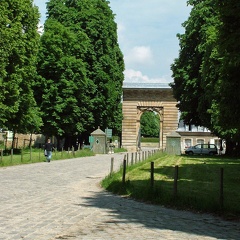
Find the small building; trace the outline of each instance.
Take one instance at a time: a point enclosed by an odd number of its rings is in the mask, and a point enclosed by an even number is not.
[[[91,133],[92,139],[93,137],[92,144],[92,151],[97,154],[105,154],[106,152],[106,135],[99,127],[98,129]]]
[[[166,151],[168,154],[175,155],[181,155],[181,138],[180,134],[179,134],[176,132],[172,132],[166,136]]]
[[[185,149],[186,149],[191,146],[193,146],[197,144],[202,144],[206,143],[215,144],[220,150],[220,139],[215,135],[210,132],[207,128],[199,126],[191,125],[191,126],[184,124],[185,123],[181,120],[180,119],[178,128],[176,132],[181,136],[181,152],[184,153]]]

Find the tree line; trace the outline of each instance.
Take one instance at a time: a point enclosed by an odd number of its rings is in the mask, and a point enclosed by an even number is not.
[[[182,34],[178,34],[180,48],[178,57],[171,66],[174,81],[171,85],[174,95],[178,102],[178,107],[181,112],[181,117],[186,124],[192,124],[206,127],[221,138],[226,140],[227,144],[227,154],[240,154],[240,147],[239,143],[240,135],[240,110],[239,106],[240,98],[240,9],[240,2],[237,0],[230,0],[226,1],[218,0],[190,0],[186,2],[191,6],[191,10],[189,18],[182,24],[186,31]]]
[[[121,101],[124,65],[123,55],[119,47],[117,36],[117,26],[114,19],[114,15],[107,0],[51,0],[47,2],[47,17],[44,27],[44,32],[40,36],[37,30],[40,16],[38,8],[33,4],[33,0],[2,0],[0,10],[0,110],[0,127],[10,130],[16,133],[35,133],[40,132],[47,136],[55,136],[60,144],[64,138],[70,146],[76,141],[86,141],[90,133],[99,126],[103,129],[112,128],[115,135],[120,134],[122,117],[121,106]]]

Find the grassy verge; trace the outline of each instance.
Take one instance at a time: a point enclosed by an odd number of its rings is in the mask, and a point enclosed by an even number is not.
[[[44,152],[42,149],[38,149],[34,148],[30,149],[26,148],[27,149],[21,149],[21,153],[19,154],[14,154],[12,155],[10,154],[6,156],[1,156],[1,153],[0,156],[0,167],[17,165],[33,163],[42,162],[46,160],[46,157],[44,156]],[[96,155],[89,149],[80,149],[82,150],[74,151],[54,151],[52,154],[52,160],[59,160],[75,158],[91,156],[92,156]],[[128,150],[121,148],[117,148],[113,150],[117,153],[120,152],[125,152]]]
[[[116,153],[127,152],[127,149],[121,148],[114,148],[114,153]]]
[[[44,151],[41,149],[37,149],[31,148],[33,149],[22,149],[20,154],[16,154],[5,156],[0,156],[0,167],[17,165],[24,164],[34,163],[38,162],[42,162],[46,160],[46,158],[44,155]],[[91,150],[87,149],[82,149],[84,150],[74,151],[75,152],[69,151],[54,151],[52,154],[52,160],[60,160],[74,158],[90,156],[94,156],[94,154]]]
[[[127,167],[125,184],[122,183],[122,170],[106,177],[102,182],[102,186],[106,189],[114,193],[128,196],[146,202],[187,210],[214,213],[230,218],[240,218],[240,196],[239,192],[240,178],[240,159],[231,159],[218,156],[214,157],[194,156],[172,156],[161,153],[157,153],[145,161],[132,166]],[[224,168],[223,187],[223,206],[220,200],[220,168]],[[179,166],[178,173],[177,190],[177,194],[174,194],[174,177],[176,165]],[[150,177],[151,162],[154,162],[154,184],[152,188],[151,184]]]
[[[159,142],[159,138],[155,138],[151,137],[153,138],[147,137],[142,137],[141,140],[142,143],[158,143]]]

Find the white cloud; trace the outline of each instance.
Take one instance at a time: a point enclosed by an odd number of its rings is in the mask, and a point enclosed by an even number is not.
[[[124,32],[125,28],[125,27],[122,23],[118,23],[117,26],[118,35],[122,34]]]
[[[153,63],[153,55],[150,47],[148,46],[134,46],[129,53],[125,55],[125,60],[127,64],[141,64],[148,65]]]
[[[109,0],[111,9],[115,15],[115,19],[118,29],[118,37],[119,45],[124,56],[125,66],[127,70],[125,72],[125,81],[146,82],[172,82],[170,66],[175,58],[178,57],[179,46],[179,42],[176,36],[177,33],[184,33],[184,28],[180,25],[186,20],[189,15],[190,9],[187,5],[186,1],[180,0]],[[40,23],[44,23],[46,10],[46,1],[40,0],[34,0],[34,3],[38,6],[41,13]]]
[[[38,32],[41,36],[43,34],[44,30],[44,24],[43,26],[40,22],[38,25]]]
[[[146,75],[145,75],[140,71],[139,71],[132,69],[126,69],[124,72],[125,78],[124,82],[139,83],[170,83],[171,81],[171,77],[169,76],[164,76],[156,78],[150,78]]]

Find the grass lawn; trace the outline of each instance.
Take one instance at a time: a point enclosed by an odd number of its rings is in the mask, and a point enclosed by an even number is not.
[[[0,167],[17,165],[24,164],[34,163],[38,162],[42,162],[46,160],[43,149],[37,149],[33,148],[31,149],[22,149],[20,154],[13,154],[15,153],[6,156],[1,154],[0,155]],[[52,160],[58,160],[74,158],[81,157],[90,156],[94,156],[94,153],[89,149],[81,149],[83,150],[73,151],[54,151],[52,154]]]
[[[21,153],[16,154],[13,149],[13,154],[9,153],[9,155],[2,155],[2,152],[0,152],[0,167],[17,165],[33,163],[42,162],[46,160],[43,149],[33,148],[31,149],[27,148],[25,149],[18,149],[19,152],[21,150]],[[51,161],[67,159],[82,157],[90,156],[94,156],[95,154],[89,149],[80,149],[82,150],[74,151],[53,151]],[[125,152],[128,150],[121,148],[116,148],[115,147],[114,152]]]
[[[145,161],[132,166],[128,166],[126,171],[125,184],[122,183],[122,170],[107,177],[102,181],[102,186],[106,189],[114,193],[125,195],[143,201],[164,206],[187,210],[219,214],[230,219],[239,219],[240,215],[240,159],[227,158],[223,156],[215,156],[211,157],[207,156],[176,156],[164,154],[159,152]],[[221,168],[223,168],[223,201],[220,201],[220,176]],[[178,166],[177,194],[174,194],[174,182],[175,166]],[[154,162],[154,184],[152,188],[150,178],[151,162]]]
[[[158,143],[159,142],[159,138],[155,138],[151,137],[153,138],[149,137],[141,137],[141,142],[144,143]]]

